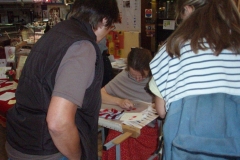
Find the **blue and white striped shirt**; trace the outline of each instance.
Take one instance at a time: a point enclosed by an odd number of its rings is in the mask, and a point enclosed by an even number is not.
[[[157,54],[150,63],[150,66],[153,76],[158,88],[166,103],[166,109],[167,111],[170,103],[185,97],[193,95],[198,95],[214,93],[226,93],[232,95],[240,95],[240,55],[236,55],[236,54],[229,50],[223,50],[219,56],[215,56],[212,50],[209,49],[204,51],[200,49],[196,55],[191,49],[190,42],[186,42],[186,44],[182,47],[180,51],[181,57],[179,58],[175,57],[171,58],[166,51],[166,47],[165,45],[159,50]],[[208,46],[207,44],[204,45]]]

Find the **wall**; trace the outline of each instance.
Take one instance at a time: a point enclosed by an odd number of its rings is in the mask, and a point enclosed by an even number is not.
[[[109,33],[109,35],[107,35],[107,45],[109,49],[109,53],[113,55],[114,55],[115,58],[120,58],[118,57],[126,58],[131,49],[131,48],[140,47],[140,42],[141,22],[141,0],[117,0],[120,14],[121,18],[121,23],[117,23],[115,24],[116,28],[114,32]]]
[[[120,13],[122,22],[120,23],[122,24],[116,24],[116,28],[117,30],[128,31],[136,31],[140,32],[141,30],[141,0],[117,0]]]
[[[148,33],[147,32],[148,30],[146,29],[148,25],[149,26],[155,26],[154,28],[156,28],[156,4],[156,0],[140,0],[142,1],[141,10],[141,41],[140,43],[143,48],[146,48],[154,52],[156,51],[156,47],[155,40],[156,33],[151,35],[150,37]],[[145,17],[145,10],[147,9],[152,9],[152,15],[149,17]]]

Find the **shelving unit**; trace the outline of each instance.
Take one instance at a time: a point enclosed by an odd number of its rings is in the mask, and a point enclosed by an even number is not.
[[[28,44],[34,44],[38,41],[37,40],[41,38],[41,36],[45,33],[41,31],[43,30],[47,27],[45,25],[43,26],[33,26],[25,25],[26,28],[34,30],[33,31],[33,33],[29,33],[28,31],[28,39],[26,40]],[[39,38],[36,38],[36,36],[39,36]],[[32,37],[33,35],[33,39]]]
[[[157,52],[159,44],[166,40],[169,35],[174,31],[172,30],[163,30],[163,21],[166,20],[174,20],[174,10],[173,6],[174,4],[174,0],[142,0],[141,9],[141,46],[145,48],[151,49],[152,52],[155,53]],[[145,15],[145,9],[152,9],[152,13],[151,18],[146,18]]]
[[[19,24],[0,24],[0,42],[3,41],[10,39],[19,37],[20,34],[19,29]]]
[[[165,19],[166,20],[173,20],[175,19],[162,18],[158,18],[157,23],[157,32],[158,34],[156,36],[156,45],[158,45],[158,46],[162,44],[174,31],[174,30],[167,29],[163,29],[164,23],[163,25]]]
[[[11,34],[16,32],[17,30],[16,26],[12,24],[1,24],[0,27],[0,33],[1,35],[5,35],[6,33]]]
[[[174,29],[164,29],[164,21],[174,21],[175,12],[174,11],[174,3],[176,3],[172,0],[158,0],[158,4],[157,9],[158,7],[157,14],[157,25],[156,30],[157,28],[156,41],[156,46],[158,47],[173,33]]]
[[[44,3],[45,4],[64,4],[64,0],[45,0]]]

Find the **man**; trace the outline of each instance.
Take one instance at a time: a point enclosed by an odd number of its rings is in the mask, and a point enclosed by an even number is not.
[[[75,160],[84,159],[92,160],[97,159],[97,143],[98,115],[101,104],[101,96],[100,92],[103,73],[103,64],[100,51],[97,42],[107,35],[109,31],[115,28],[114,23],[119,22],[119,12],[116,0],[76,0],[73,6],[73,16],[68,20],[59,23],[50,30],[35,44],[30,53],[21,74],[16,92],[16,105],[8,111],[7,118],[7,139],[6,148],[9,158],[14,160],[17,159],[23,160],[30,159],[58,160],[63,159]]]

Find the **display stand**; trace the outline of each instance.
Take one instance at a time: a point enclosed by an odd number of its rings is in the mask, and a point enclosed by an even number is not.
[[[34,44],[38,41],[37,40],[41,38],[41,36],[45,33],[41,31],[43,30],[47,27],[45,25],[41,26],[33,26],[28,24],[28,25],[23,26],[29,29],[33,29],[33,32],[31,36],[31,33],[28,33],[28,39],[23,40],[27,42],[27,44]],[[36,39],[36,37],[37,36],[40,38]]]

